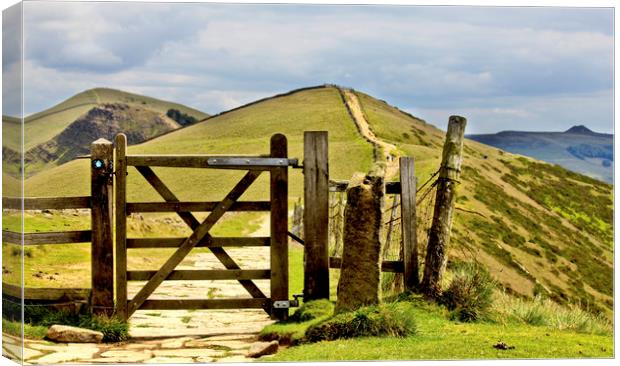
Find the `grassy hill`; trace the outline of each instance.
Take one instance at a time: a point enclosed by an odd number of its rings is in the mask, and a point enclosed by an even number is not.
[[[180,104],[107,88],[97,88],[82,92],[48,109],[25,118],[24,131],[24,156],[26,176],[30,176],[48,168],[71,160],[79,155],[87,153],[94,133],[101,137],[110,138],[121,130],[133,135],[129,143],[141,142],[161,134],[182,127],[177,121],[167,116],[167,112],[173,109],[179,111],[179,115],[188,115],[199,121],[209,116],[205,113]],[[11,161],[5,157],[18,156],[14,152],[19,150],[20,119],[3,115],[3,148],[6,166],[4,172],[16,176],[19,160]]]
[[[514,153],[528,156],[564,167],[568,169],[609,183],[613,183],[613,135],[609,134],[596,133],[583,126],[575,126],[564,132],[539,132],[505,131],[494,134],[468,135],[470,139]]]
[[[180,104],[109,88],[93,88],[77,94],[62,102],[46,110],[25,117],[24,134],[25,144],[24,148],[27,150],[49,140],[61,132],[74,121],[94,107],[105,103],[120,103],[137,106],[164,114],[170,109],[176,109],[184,113],[195,116],[199,120],[208,117],[206,113]],[[10,136],[18,136],[19,119],[8,116],[3,116],[3,138],[5,146],[17,150],[16,139],[11,139]]]
[[[530,297],[536,294],[546,294],[559,302],[579,303],[584,307],[609,313],[613,306],[613,217],[612,186],[546,163],[511,154],[467,139],[453,233],[451,257],[469,260],[476,260],[485,264],[508,291],[517,295]],[[327,86],[301,90],[261,101],[143,143],[129,147],[129,153],[186,154],[263,154],[269,152],[269,137],[278,131],[288,136],[290,156],[303,159],[303,130],[329,130],[330,173],[331,179],[347,179],[356,171],[367,171],[373,162],[373,146],[360,136],[345,107],[336,87]],[[396,146],[399,154],[415,157],[417,177],[420,183],[424,182],[438,169],[444,136],[441,130],[368,95],[357,92],[358,97],[371,128],[377,137]],[[237,172],[205,170],[156,169],[165,183],[183,200],[204,200],[221,199],[241,175]],[[28,179],[25,184],[25,196],[80,195],[89,193],[88,161],[78,160],[50,169]],[[160,200],[135,170],[129,170],[129,201]],[[243,198],[267,198],[267,175],[264,175]],[[302,195],[302,176],[300,170],[291,170],[291,200]],[[421,207],[417,210],[422,217],[427,210]]]

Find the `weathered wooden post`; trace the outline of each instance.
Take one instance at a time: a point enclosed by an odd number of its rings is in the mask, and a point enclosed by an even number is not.
[[[91,144],[91,225],[92,233],[91,266],[92,289],[91,298],[91,311],[96,314],[112,315],[114,308],[114,268],[112,226],[113,204],[113,181],[112,177],[113,159],[113,144],[109,141],[101,138]]]
[[[126,209],[126,182],[127,166],[126,157],[127,139],[125,135],[121,133],[116,136],[115,141],[116,154],[115,169],[115,201],[116,219],[115,223],[116,241],[116,265],[116,314],[123,319],[127,319],[127,263],[126,240],[126,224],[127,220]]]
[[[271,169],[270,179],[271,187],[270,191],[271,205],[270,219],[271,221],[271,246],[270,250],[271,270],[271,298],[274,302],[279,301],[288,301],[289,292],[288,287],[288,176],[288,166],[285,166]],[[274,134],[271,139],[271,157],[278,158],[287,158],[287,140],[285,136],[281,134]],[[273,319],[284,320],[288,318],[288,308],[279,308],[273,307],[271,315]]]
[[[424,275],[421,286],[421,290],[427,297],[436,298],[441,292],[441,280],[447,261],[447,255],[452,221],[453,209],[456,196],[456,187],[459,178],[461,164],[464,132],[467,120],[463,117],[457,116],[450,116],[449,123],[443,150],[442,160],[439,173],[433,220],[430,231],[424,270]]]
[[[416,181],[414,161],[413,157],[401,157],[399,162],[400,166],[401,198],[401,219],[402,241],[402,256],[404,267],[404,288],[408,291],[414,291],[418,289],[419,285],[418,253],[417,244],[416,207]]]
[[[328,133],[324,131],[306,131],[304,135],[304,232],[304,301],[320,299],[329,299],[329,264],[328,241],[329,190],[328,149]]]

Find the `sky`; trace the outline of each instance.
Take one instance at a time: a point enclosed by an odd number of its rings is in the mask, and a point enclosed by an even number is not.
[[[613,132],[613,83],[614,61],[613,10],[608,8],[429,6],[257,5],[189,3],[40,2],[32,1],[24,3],[24,61],[20,64],[18,47],[3,36],[3,80],[11,80],[22,66],[24,71],[25,115],[48,108],[77,93],[93,87],[110,87],[182,103],[209,113],[216,113],[265,97],[300,87],[328,83],[351,87],[383,100],[443,128],[452,113],[468,117],[468,133],[492,133],[505,130],[560,131],[581,123],[598,132]],[[19,114],[19,109],[5,97],[3,114]],[[11,29],[12,20],[4,17],[4,29]]]

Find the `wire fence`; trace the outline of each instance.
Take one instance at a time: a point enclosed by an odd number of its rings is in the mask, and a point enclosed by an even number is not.
[[[386,207],[383,211],[382,217],[384,227],[382,240],[384,244],[382,255],[383,260],[403,260],[402,247],[401,198],[399,194],[386,196]],[[416,203],[417,243],[426,243],[428,239],[428,233],[432,224],[433,209],[435,202],[438,170],[430,176],[425,183],[418,188]],[[329,251],[331,256],[338,256],[342,254],[343,243],[344,215],[346,204],[346,192],[337,191],[329,193]],[[423,245],[418,245],[420,262],[423,262],[425,254]]]

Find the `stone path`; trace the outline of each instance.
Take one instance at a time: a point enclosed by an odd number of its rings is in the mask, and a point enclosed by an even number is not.
[[[353,119],[362,135],[369,141],[383,152],[383,157],[375,157],[378,159],[382,159],[385,161],[386,165],[385,177],[387,181],[396,176],[399,170],[397,155],[397,147],[378,138],[371,129],[369,124],[363,112],[362,107],[356,94],[351,89],[342,89],[345,96],[345,102],[348,106],[353,116]]]
[[[78,343],[59,344],[45,341],[33,340],[26,340],[24,350],[25,364],[91,363],[95,364],[108,363],[167,363],[218,362],[250,362],[254,360],[246,357],[247,351],[256,340],[256,333],[246,332],[245,333],[207,336],[197,336],[171,337],[152,339],[133,339],[128,342],[108,344]],[[21,353],[18,338],[3,333],[3,355],[11,359],[18,360]]]
[[[180,363],[203,362],[248,362],[254,360],[244,357],[251,345],[257,341],[258,332],[264,327],[273,322],[262,309],[236,309],[232,310],[139,310],[130,319],[130,329],[131,341],[112,344],[57,344],[45,341],[25,340],[24,361],[30,364],[87,363]],[[245,297],[250,296],[237,281],[165,281],[150,298],[155,299],[181,298],[186,299],[207,299]],[[243,269],[269,269],[269,247],[256,247],[254,248],[232,248],[226,250]],[[187,264],[178,269],[223,269],[223,267],[211,253],[192,253],[188,258]],[[3,333],[3,354],[16,359],[21,354],[18,338]],[[130,299],[138,290],[143,283],[130,281],[128,290]],[[269,280],[254,281],[264,293],[269,297]],[[258,236],[269,234],[268,217],[267,224],[261,223],[261,229],[252,235]]]

